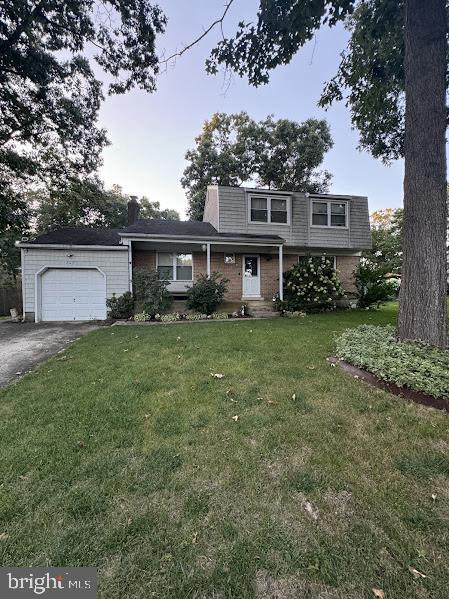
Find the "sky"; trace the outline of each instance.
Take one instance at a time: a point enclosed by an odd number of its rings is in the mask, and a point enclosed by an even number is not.
[[[186,164],[184,156],[187,149],[194,146],[194,139],[200,133],[203,122],[217,111],[229,113],[245,111],[257,121],[272,113],[275,118],[287,118],[300,122],[308,118],[325,118],[329,123],[335,146],[326,154],[322,167],[334,174],[329,193],[360,195],[368,195],[370,212],[383,208],[402,206],[403,161],[397,161],[388,167],[367,152],[358,150],[358,132],[351,128],[350,115],[343,102],[336,104],[326,111],[317,106],[324,83],[335,74],[339,61],[339,55],[346,45],[348,34],[341,25],[331,29],[324,27],[316,35],[315,39],[302,48],[290,64],[273,70],[269,85],[255,88],[234,74],[229,81],[224,73],[211,77],[205,73],[205,61],[221,35],[219,28],[210,33],[203,41],[179,59],[159,76],[157,92],[150,94],[136,90],[121,96],[107,97],[100,114],[100,125],[106,128],[111,145],[104,150],[104,162],[100,173],[107,186],[118,183],[128,195],[146,196],[151,200],[160,202],[162,208],[176,208],[185,219],[186,199],[180,180]],[[224,0],[159,0],[168,18],[166,33],[158,39],[158,54],[168,56],[194,39],[223,12]],[[224,34],[231,37],[239,20],[254,20],[258,4],[257,0],[236,0],[228,13],[224,26]]]

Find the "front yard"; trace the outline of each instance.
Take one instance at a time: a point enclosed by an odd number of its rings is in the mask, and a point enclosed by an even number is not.
[[[353,599],[374,597],[373,588],[383,590],[386,599],[443,599],[449,586],[449,415],[405,402],[349,377],[325,361],[333,349],[333,334],[361,323],[384,324],[394,322],[396,306],[390,305],[376,313],[360,311],[275,320],[141,327],[111,327],[92,332],[17,384],[0,391],[0,553],[2,565],[97,565],[102,599],[160,598]]]

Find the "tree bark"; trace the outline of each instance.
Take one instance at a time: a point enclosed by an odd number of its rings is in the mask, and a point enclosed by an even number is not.
[[[403,251],[403,263],[399,313],[397,325],[397,337],[402,340],[420,340],[439,347],[446,347],[448,326],[446,296],[447,286],[446,225],[446,152],[445,143],[446,121],[446,48],[447,19],[445,0],[405,0],[405,135],[404,216],[402,239]]]

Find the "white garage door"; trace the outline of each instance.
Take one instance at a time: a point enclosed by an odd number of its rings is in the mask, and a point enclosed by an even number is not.
[[[105,281],[102,273],[95,269],[80,269],[50,268],[41,275],[41,321],[64,321],[106,319],[106,312]]]

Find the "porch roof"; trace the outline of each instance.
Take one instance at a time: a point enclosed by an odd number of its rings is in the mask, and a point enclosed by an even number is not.
[[[279,245],[284,244],[284,239],[277,235],[259,235],[236,233],[219,233],[210,223],[198,221],[175,221],[154,219],[140,220],[135,224],[125,228],[118,233],[122,238],[151,241],[166,240],[180,241],[189,240],[193,242],[204,242],[208,241],[215,242],[230,242],[239,241],[243,243],[265,243]]]

